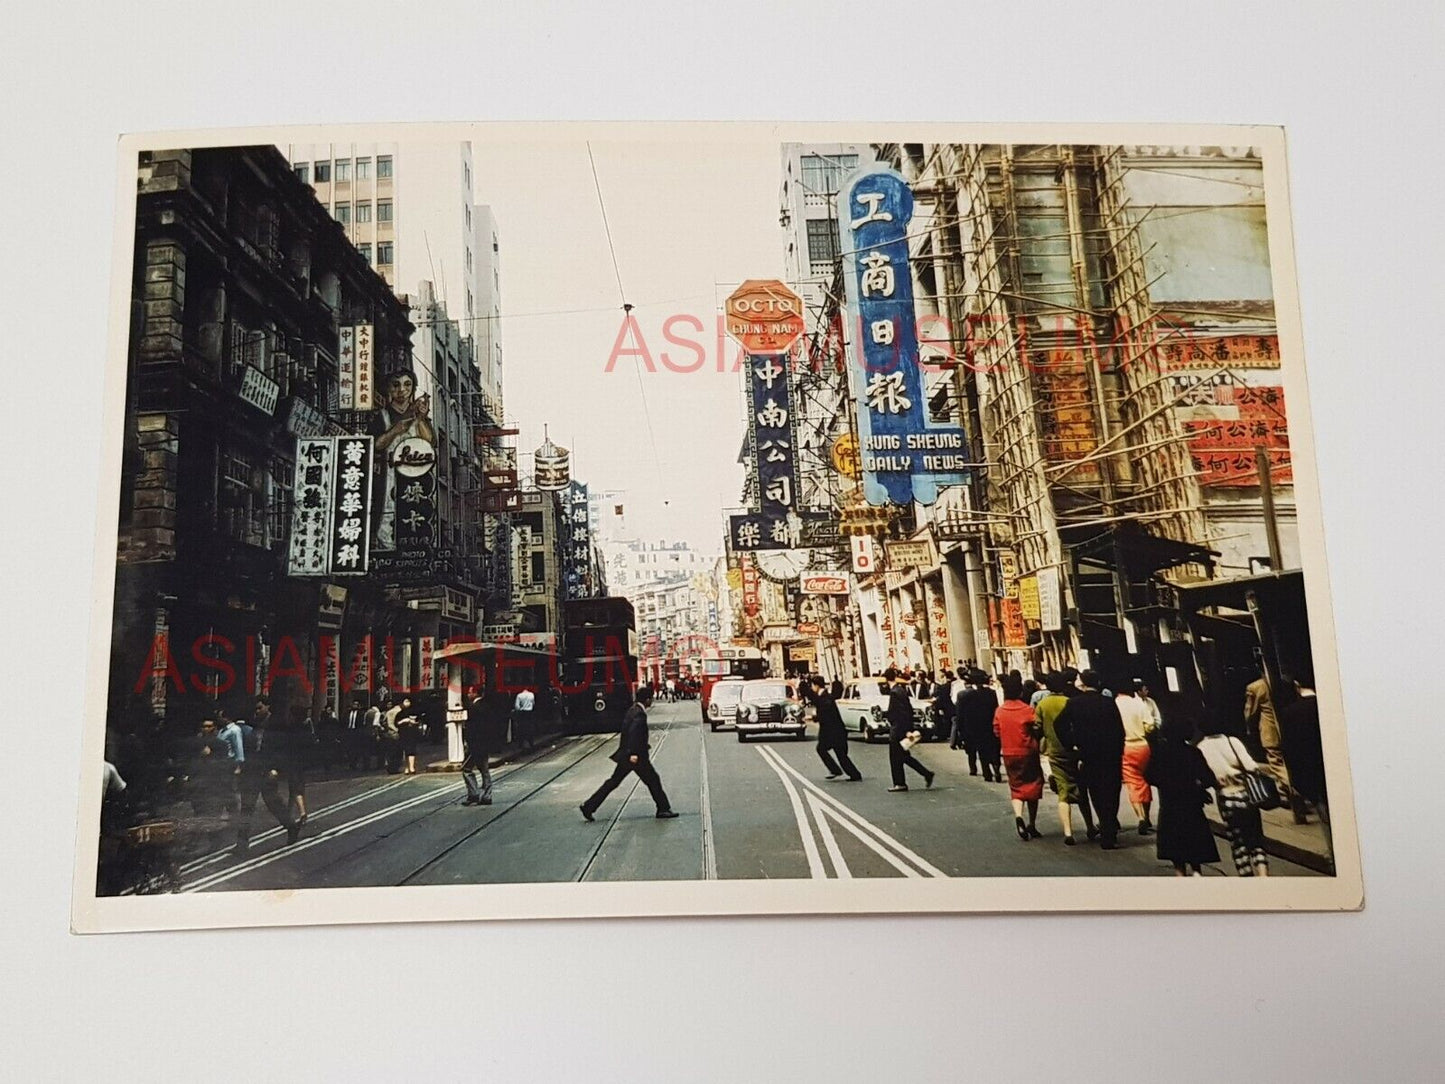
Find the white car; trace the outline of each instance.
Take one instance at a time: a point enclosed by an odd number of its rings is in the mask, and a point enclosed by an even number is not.
[[[876,736],[887,736],[891,727],[886,714],[889,696],[882,690],[882,679],[864,679],[846,685],[843,696],[836,703],[845,726],[851,733],[855,728],[864,741],[870,741]],[[911,697],[918,727],[926,739],[933,735],[935,712],[932,701]]]
[[[721,727],[734,724],[744,681],[741,677],[727,677],[720,680],[711,689],[708,703],[704,716],[711,730],[715,732]]]

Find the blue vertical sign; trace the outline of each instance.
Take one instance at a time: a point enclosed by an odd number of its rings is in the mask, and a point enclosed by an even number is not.
[[[850,379],[857,409],[864,496],[869,504],[934,504],[940,486],[961,484],[965,478],[967,456],[962,432],[955,426],[929,426],[919,356],[916,319],[906,230],[913,212],[913,196],[907,183],[897,172],[876,164],[850,176],[838,197],[838,213],[848,306],[856,314]]]
[[[734,550],[787,549],[797,545],[798,486],[795,451],[795,423],[790,377],[785,355],[747,355],[750,467],[756,482],[758,500],[755,512],[731,517],[730,528]]]

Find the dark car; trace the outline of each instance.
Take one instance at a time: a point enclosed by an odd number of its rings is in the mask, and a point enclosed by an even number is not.
[[[798,696],[796,685],[788,680],[763,678],[743,682],[735,717],[735,726],[739,743],[756,734],[787,734],[798,740],[806,738],[806,724],[803,713],[803,705]]]

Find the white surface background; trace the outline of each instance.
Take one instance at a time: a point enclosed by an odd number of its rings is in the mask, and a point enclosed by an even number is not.
[[[610,13],[514,3],[489,16],[472,5],[333,4],[95,4],[88,8],[12,7],[0,43],[5,378],[3,686],[6,690],[0,1062],[13,1079],[370,1079],[436,1075],[524,1080],[968,1079],[985,1074],[1034,1079],[1439,1079],[1441,836],[1431,801],[1438,772],[1438,459],[1441,17],[1422,4],[1395,16],[1343,5],[1151,4],[1129,13],[1080,4],[919,5],[731,4],[686,25],[668,4]],[[1362,915],[1025,917],[513,923],[74,937],[67,932],[94,502],[117,132],[150,129],[301,121],[740,118],[1262,122],[1288,126],[1300,288],[1368,906]]]

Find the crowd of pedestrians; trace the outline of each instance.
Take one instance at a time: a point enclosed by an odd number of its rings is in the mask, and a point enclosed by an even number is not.
[[[1029,678],[1014,670],[996,679],[970,664],[936,676],[889,668],[882,677],[889,731],[890,792],[907,792],[910,771],[931,788],[936,773],[913,755],[912,747],[924,737],[915,702],[922,699],[932,704],[934,736],[966,755],[969,775],[1008,786],[1016,834],[1024,844],[1044,837],[1036,820],[1045,785],[1056,795],[1061,842],[1076,847],[1075,816],[1082,820],[1085,841],[1110,851],[1119,847],[1121,796],[1133,811],[1138,835],[1155,837],[1156,854],[1180,876],[1197,875],[1221,857],[1205,808],[1215,804],[1236,872],[1241,876],[1269,875],[1261,810],[1284,806],[1303,824],[1312,810],[1327,825],[1329,816],[1319,732],[1318,703],[1310,684],[1287,676],[1272,685],[1264,676],[1249,686],[1240,717],[1201,724],[1183,709],[1164,713],[1145,680],[1135,677],[1109,682],[1096,670],[1067,668]],[[847,735],[837,707],[838,692],[816,674],[803,682],[818,724],[818,753],[831,779],[859,780],[862,775],[847,755]],[[1263,764],[1250,754],[1247,737],[1264,749]]]

